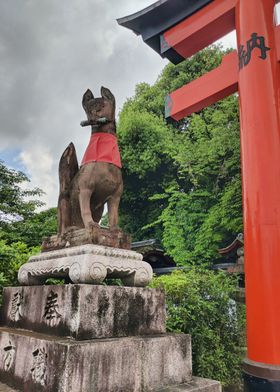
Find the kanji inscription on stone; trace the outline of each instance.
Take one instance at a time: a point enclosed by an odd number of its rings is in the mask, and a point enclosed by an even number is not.
[[[44,309],[44,313],[43,317],[52,325],[57,323],[61,317],[61,315],[58,311],[59,306],[58,303],[58,294],[51,290],[51,291],[47,298],[46,304]]]
[[[18,292],[16,292],[13,296],[12,298],[10,310],[9,315],[11,320],[16,322],[20,320],[22,317],[22,309],[23,297],[22,293]]]
[[[43,386],[45,385],[46,381],[47,360],[47,354],[45,348],[43,347],[44,348],[39,348],[34,351],[33,350],[32,356],[33,354],[33,362],[31,370],[32,378],[33,381],[42,385]]]
[[[5,371],[9,371],[11,368],[15,360],[15,356],[16,350],[15,346],[9,340],[9,344],[5,347],[4,348],[4,359],[3,361],[4,365],[4,369]]]

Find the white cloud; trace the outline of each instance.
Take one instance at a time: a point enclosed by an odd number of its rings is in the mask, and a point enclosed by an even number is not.
[[[221,39],[216,42],[222,44],[224,48],[235,48],[237,47],[236,32],[237,31],[233,31],[225,36]]]
[[[43,147],[39,144],[40,145],[35,145],[30,149],[23,150],[19,155],[19,159],[26,169],[27,173],[30,174],[32,181],[31,183],[32,187],[37,187],[42,188],[46,193],[40,199],[48,206],[55,206],[57,202],[57,183],[56,179],[53,174],[54,172],[54,160],[52,155],[48,149]],[[26,186],[30,188],[30,183]]]

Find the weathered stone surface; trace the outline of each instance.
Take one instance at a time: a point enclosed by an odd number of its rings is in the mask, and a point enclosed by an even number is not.
[[[179,385],[166,387],[166,388],[157,389],[155,392],[221,392],[222,388],[220,382],[212,380],[197,377],[193,377],[191,381],[190,382]]]
[[[1,325],[9,327],[36,331],[59,336],[69,336],[78,340],[127,336],[160,334],[165,332],[165,297],[163,291],[158,289],[129,287],[81,285],[70,285],[15,287],[5,288],[3,294],[4,304],[0,314]]]
[[[222,390],[220,383],[216,381],[200,378],[194,377],[190,383],[178,385],[179,386],[173,386],[162,389],[155,391],[156,392],[221,392]],[[0,383],[0,392],[18,392],[18,390],[13,389],[4,384]]]
[[[15,388],[12,388],[5,384],[1,383],[0,384],[0,392],[18,392],[20,391],[13,389]]]
[[[86,229],[68,228],[64,233],[44,238],[41,248],[43,252],[65,248],[71,246],[78,246],[86,244],[94,244],[113,247],[127,250],[131,249],[131,236],[119,230],[112,231],[107,228],[103,227],[94,226],[90,229]]]
[[[69,278],[74,283],[83,283],[100,284],[106,277],[115,278],[121,278],[125,286],[144,286],[148,285],[152,278],[153,271],[150,265],[142,260],[143,256],[137,252],[109,247],[88,244],[88,245],[77,246],[43,253],[31,257],[28,262],[21,266],[18,273],[18,279],[21,285],[35,285],[42,284],[48,278]]]
[[[149,337],[138,337],[111,339],[76,342],[69,339],[51,339],[48,335],[34,334],[22,331],[0,328],[0,381],[11,385],[25,392],[146,392],[161,388],[168,385],[185,383],[191,380],[191,347],[189,335],[177,334],[172,334]]]
[[[39,392],[44,391],[51,392],[58,391],[61,383],[61,377],[65,368],[67,353],[67,346],[60,345],[54,340],[47,339],[42,340],[40,335],[32,334],[26,331],[21,334],[14,329],[14,334],[11,329],[10,331],[0,328],[0,350],[1,354],[0,361],[0,381],[5,383],[18,389],[25,392]]]

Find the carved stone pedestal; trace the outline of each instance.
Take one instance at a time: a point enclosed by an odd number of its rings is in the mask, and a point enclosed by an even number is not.
[[[144,286],[148,285],[152,278],[152,269],[150,265],[142,260],[143,256],[141,254],[134,251],[103,246],[99,245],[87,244],[86,245],[76,246],[42,253],[38,255],[31,257],[28,262],[19,268],[18,277],[19,282],[24,285],[35,285],[42,284],[48,278],[69,278],[72,283],[83,283],[100,284],[106,277],[111,278],[120,278],[125,286]]]
[[[221,392],[220,384],[214,381],[192,378],[191,343],[190,336],[183,334],[165,334],[165,304],[164,293],[157,289],[130,287],[82,285],[71,285],[66,285],[5,288],[4,293],[3,305],[0,316],[0,389],[1,382],[23,392],[174,392],[180,391],[191,392]]]

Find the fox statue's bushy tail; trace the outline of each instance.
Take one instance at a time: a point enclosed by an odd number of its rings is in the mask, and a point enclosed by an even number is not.
[[[71,183],[74,177],[79,169],[75,148],[73,143],[71,142],[65,150],[62,155],[59,164],[59,179],[60,189],[58,203],[58,230],[59,234],[63,233],[67,227],[71,226],[72,222],[71,221],[71,210],[70,193]]]

